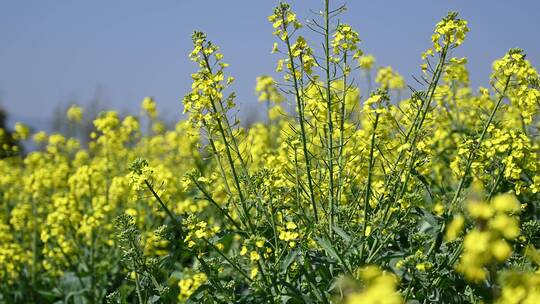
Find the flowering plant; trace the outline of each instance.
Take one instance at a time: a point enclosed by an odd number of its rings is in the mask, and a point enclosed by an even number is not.
[[[467,23],[452,11],[437,24],[418,73],[423,81],[419,87],[407,86],[403,77],[391,67],[377,67],[374,55],[362,55],[360,34],[340,19],[345,7],[332,8],[329,0],[314,19],[303,25],[288,4],[280,3],[269,18],[277,41],[272,49],[279,57],[276,70],[281,77],[259,76],[255,90],[259,100],[266,103],[266,120],[245,127],[233,116],[236,105],[223,55],[206,34],[197,31],[192,35],[193,49],[189,57],[198,67],[190,90],[182,100],[187,119],[168,129],[160,119],[155,99],[143,98],[140,116],[122,116],[111,110],[96,117],[88,146],[73,137],[37,132],[32,136],[40,148],[23,156],[2,152],[0,183],[0,302],[163,303],[400,303],[461,302],[537,303],[540,297],[540,235],[539,212],[540,186],[538,109],[540,104],[539,76],[521,49],[513,49],[494,62],[489,88],[471,89],[466,58],[453,58],[453,51],[466,41]],[[66,116],[74,126],[83,120],[83,108],[72,106]],[[30,138],[30,129],[19,124],[12,135],[20,141]],[[301,34],[310,30],[321,36],[322,46],[311,41]],[[1,151],[14,151],[16,147],[5,142]],[[141,131],[141,122],[147,122],[150,128]],[[363,93],[363,80],[369,90]]]

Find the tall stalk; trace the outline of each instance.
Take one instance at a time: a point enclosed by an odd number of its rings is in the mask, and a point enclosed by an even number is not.
[[[363,231],[362,235],[365,236],[366,234],[366,229],[369,219],[370,204],[371,190],[371,181],[373,173],[374,157],[375,142],[376,136],[376,131],[379,121],[380,113],[376,113],[375,119],[373,127],[370,145],[370,150],[368,168],[368,173],[364,201],[364,220]]]
[[[298,111],[298,116],[300,127],[300,131],[302,146],[303,153],[305,160],[307,178],[310,201],[314,212],[314,217],[315,223],[318,223],[318,212],[314,192],[313,179],[311,173],[311,159],[307,145],[307,136],[305,128],[304,105],[303,99],[301,95],[297,77],[297,71],[294,62],[294,58],[292,52],[292,48],[290,40],[289,35],[287,35],[285,41],[287,47],[288,55],[291,67],[291,72],[293,80],[293,83]],[[284,21],[282,26],[285,27],[285,16],[281,16]]]
[[[324,46],[325,58],[325,66],[324,70],[326,75],[325,76],[326,103],[327,107],[326,111],[327,121],[327,137],[328,179],[328,216],[329,234],[332,235],[334,223],[334,169],[333,165],[334,161],[333,144],[333,128],[332,105],[330,70],[330,31],[329,0],[325,0],[324,18],[325,24],[325,30],[324,34],[325,40]]]
[[[399,153],[397,158],[393,165],[391,177],[394,177],[392,185],[393,188],[388,192],[391,193],[391,199],[390,203],[386,205],[383,218],[388,222],[389,218],[387,218],[389,210],[394,204],[402,196],[407,185],[410,174],[410,170],[414,164],[416,157],[416,141],[418,140],[419,134],[431,105],[441,76],[444,69],[448,48],[446,44],[441,53],[439,61],[431,79],[426,96],[421,98],[422,101],[421,106],[405,138],[405,142],[409,144],[408,140],[410,139],[410,147],[407,151],[412,154],[407,164],[407,171],[404,182],[400,183],[403,170],[397,170],[399,164],[404,154],[403,150]],[[383,198],[388,188],[386,183],[383,193],[379,199],[379,203]],[[397,193],[399,185],[402,188]]]
[[[505,96],[511,80],[512,75],[509,75],[505,82],[504,88],[497,101],[484,127],[480,136],[471,150],[467,158],[467,160],[464,173],[459,182],[458,187],[455,192],[453,198],[451,202],[452,207],[457,201],[464,186],[465,182],[469,175],[472,164],[477,151],[480,147],[484,139],[498,109],[501,103]]]
[[[339,126],[339,137],[338,160],[338,172],[337,183],[338,181],[336,200],[337,204],[341,203],[341,198],[343,190],[343,181],[344,161],[343,152],[345,144],[345,134],[346,100],[348,90],[347,75],[346,71],[343,76],[343,93],[341,97],[340,103]],[[343,63],[346,70],[347,68],[347,53],[345,53],[343,59]]]

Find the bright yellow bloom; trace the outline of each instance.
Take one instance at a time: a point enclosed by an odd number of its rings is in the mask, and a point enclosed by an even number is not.
[[[79,123],[82,121],[83,117],[83,109],[80,107],[75,105],[71,105],[67,111],[67,116],[68,120],[78,123]]]
[[[376,61],[375,57],[373,55],[369,54],[370,55],[364,55],[359,57],[358,61],[361,68],[367,70],[371,70],[373,67]]]
[[[375,81],[380,84],[383,89],[403,89],[405,86],[405,81],[403,77],[398,73],[393,70],[390,66],[380,68],[376,76]]]
[[[178,299],[183,302],[188,299],[193,293],[197,291],[198,288],[208,281],[208,279],[205,273],[197,273],[189,277],[182,279],[178,282],[178,285],[180,292],[178,296]]]
[[[462,230],[465,221],[462,215],[456,215],[447,227],[446,230],[446,237],[447,241],[453,241],[457,239]]]
[[[436,25],[435,32],[432,36],[432,40],[434,49],[438,52],[442,51],[443,46],[450,48],[454,48],[462,44],[469,29],[467,26],[467,21],[457,18],[458,14],[454,12],[450,12],[445,18]]]
[[[284,98],[280,93],[273,78],[269,76],[264,75],[256,78],[256,86],[255,90],[259,95],[258,101],[270,101],[278,104],[282,102]]]
[[[14,133],[15,138],[23,140],[28,139],[30,132],[29,127],[21,123],[16,123],[14,128],[15,130],[15,135]]]
[[[362,290],[351,294],[347,297],[346,302],[348,304],[396,304],[403,303],[403,300],[396,290],[397,280],[392,274],[380,271],[376,266],[369,266],[359,271],[360,279],[365,283],[366,287]]]
[[[260,255],[255,251],[251,251],[250,254],[250,260],[253,262],[259,261],[260,259]]]
[[[149,117],[153,119],[157,117],[158,113],[156,106],[156,103],[152,97],[145,97],[141,103],[141,108]]]

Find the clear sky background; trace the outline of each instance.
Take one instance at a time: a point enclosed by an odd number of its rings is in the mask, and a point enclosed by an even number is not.
[[[278,1],[270,0],[90,0],[82,1],[54,0],[0,0],[0,105],[7,109],[13,119],[37,126],[44,126],[59,103],[67,104],[73,102],[83,105],[96,98],[106,101],[109,107],[123,111],[137,112],[143,96],[155,96],[160,110],[168,120],[181,118],[181,97],[189,90],[195,66],[187,57],[191,47],[191,35],[194,29],[204,30],[212,40],[221,47],[226,62],[230,63],[229,73],[237,79],[234,85],[242,111],[246,113],[258,106],[254,94],[255,78],[262,74],[273,74],[278,56],[270,53],[274,41],[271,24],[266,19]],[[511,47],[523,47],[535,67],[540,61],[540,0],[370,0],[350,0],[345,2],[333,0],[334,5],[346,3],[349,9],[340,19],[352,25],[360,34],[363,50],[376,56],[378,65],[391,65],[412,83],[412,75],[420,75],[420,55],[430,44],[430,37],[435,23],[450,10],[455,10],[468,21],[471,30],[466,41],[455,55],[468,57],[473,87],[487,85],[492,61],[501,56]],[[320,10],[323,0],[291,0],[290,4],[302,20],[313,16],[308,9]]]

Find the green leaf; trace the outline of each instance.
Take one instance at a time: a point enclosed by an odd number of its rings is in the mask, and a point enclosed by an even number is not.
[[[317,237],[316,239],[320,246],[332,257],[339,261],[341,261],[341,257],[339,256],[337,252],[326,238],[322,239]]]
[[[351,238],[344,230],[337,226],[333,226],[333,229],[345,242],[350,243],[351,239]]]
[[[286,259],[282,262],[281,267],[281,271],[285,273],[291,264],[296,258],[297,254],[297,252],[298,251],[294,250],[287,255]]]

